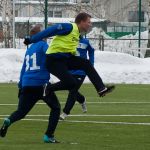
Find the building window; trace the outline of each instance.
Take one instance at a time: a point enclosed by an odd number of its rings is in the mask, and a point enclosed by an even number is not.
[[[54,17],[61,18],[62,16],[62,12],[60,11],[54,11]]]
[[[53,11],[48,11],[48,17],[53,17]]]
[[[55,2],[66,2],[77,3],[77,0],[52,0]]]
[[[15,17],[18,17],[18,10],[15,10]]]
[[[81,0],[82,3],[90,3],[90,0]]]
[[[51,17],[62,18],[62,11],[48,11],[48,17]]]
[[[129,11],[128,20],[130,22],[138,22],[139,20],[139,11]],[[141,22],[144,22],[144,11],[142,11],[141,14]]]

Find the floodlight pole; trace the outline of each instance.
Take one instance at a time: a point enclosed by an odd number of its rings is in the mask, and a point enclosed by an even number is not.
[[[139,52],[139,56],[140,58],[140,54],[141,42],[141,0],[139,0],[139,33],[138,44]]]
[[[47,10],[48,4],[48,0],[45,0],[44,4],[45,3],[44,15],[45,13],[45,30],[47,28],[48,20]]]

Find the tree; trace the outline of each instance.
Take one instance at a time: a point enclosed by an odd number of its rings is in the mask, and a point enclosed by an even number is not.
[[[13,31],[12,33],[13,29],[13,24],[12,26],[13,22],[13,16],[12,11],[13,13],[12,8],[12,1],[10,0],[1,0],[0,2],[0,6],[2,7],[0,7],[2,14],[2,24],[4,39],[5,47],[10,48],[8,47],[13,47]]]
[[[77,0],[77,1],[76,5],[71,5],[70,7],[69,3],[67,6],[66,4],[66,8],[73,11],[77,14],[80,12],[84,11],[87,12],[93,16],[91,17],[100,18],[105,18],[106,14],[106,9],[108,5],[110,0]]]

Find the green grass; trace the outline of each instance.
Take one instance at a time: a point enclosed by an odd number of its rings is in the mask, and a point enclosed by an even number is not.
[[[82,123],[61,122],[59,123],[55,136],[63,143],[59,144],[47,144],[43,143],[42,138],[45,130],[47,126],[47,122],[37,121],[31,121],[23,120],[16,123],[12,125],[9,129],[7,136],[4,138],[0,138],[0,150],[67,150],[150,150],[150,125],[124,124],[112,124],[111,122],[117,122],[140,123],[150,123],[150,116],[108,116],[111,115],[150,115],[150,85],[118,85],[115,91],[111,94],[103,98],[99,98],[92,85],[90,84],[86,84],[82,86],[81,91],[86,97],[88,102],[105,102],[103,103],[87,103],[88,111],[87,115],[109,115],[107,116],[96,116],[98,117],[90,116],[81,116],[79,117],[75,116],[71,116],[66,119],[69,120],[106,122],[110,122],[111,123],[88,123],[80,122]],[[18,101],[17,96],[17,84],[0,84],[0,104],[17,104]],[[33,109],[28,115],[49,115],[49,110],[46,105],[36,105]],[[0,105],[0,115],[9,115],[11,113],[15,110],[17,106],[4,106]],[[62,108],[63,108],[67,96],[67,92],[57,92]],[[74,106],[71,115],[82,114],[81,108],[78,104]],[[42,119],[46,120],[49,118],[46,116],[41,117],[37,116],[28,116],[25,118],[36,119]],[[133,103],[123,103],[125,102],[135,102]],[[4,121],[1,119],[0,124]],[[117,103],[109,103],[111,102],[119,102]],[[2,116],[0,118],[4,117]]]

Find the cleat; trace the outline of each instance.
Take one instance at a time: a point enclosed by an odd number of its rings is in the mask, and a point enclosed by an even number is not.
[[[81,102],[81,105],[83,113],[86,113],[87,112],[86,99],[85,100],[82,104]]]
[[[9,126],[10,126],[10,121],[7,117],[6,119],[5,117],[4,122],[0,130],[0,137],[5,137]]]
[[[113,86],[108,86],[103,89],[102,91],[98,92],[99,96],[102,97],[103,97],[109,93],[111,93],[115,88],[115,86],[111,85]]]
[[[65,119],[68,115],[66,113],[62,113],[59,118],[61,120],[65,120]]]
[[[49,137],[46,135],[44,135],[43,140],[45,143],[61,143],[58,141],[53,137]]]

